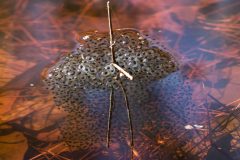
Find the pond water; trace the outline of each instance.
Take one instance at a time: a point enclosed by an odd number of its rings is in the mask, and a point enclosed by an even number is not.
[[[166,47],[169,55],[173,55],[180,67],[165,76],[147,83],[135,81],[123,84],[127,94],[133,125],[133,158],[141,160],[170,160],[174,159],[219,160],[235,160],[240,159],[240,131],[239,126],[240,112],[240,55],[239,50],[240,24],[239,1],[235,0],[171,0],[164,2],[156,0],[113,0],[111,3],[113,28],[134,28],[150,39],[160,48]],[[99,88],[80,90],[67,86],[54,86],[66,94],[59,99],[67,103],[64,108],[56,103],[57,92],[51,92],[44,83],[48,69],[60,62],[72,51],[80,47],[84,36],[88,35],[94,31],[103,32],[108,32],[108,25],[106,1],[90,0],[79,1],[75,0],[44,0],[40,1],[32,0],[13,0],[9,1],[0,1],[0,143],[0,159],[7,160],[19,160],[24,159],[38,160],[42,159],[99,160],[112,159],[110,160],[130,159],[131,149],[131,136],[129,129],[127,110],[123,92],[116,89],[114,95],[114,109],[112,115],[110,135],[110,147],[106,148],[108,110],[110,103],[110,90],[99,90]],[[82,97],[80,102],[67,99],[71,94],[70,98]],[[67,93],[74,90],[73,94]],[[75,80],[73,84],[79,84]]]

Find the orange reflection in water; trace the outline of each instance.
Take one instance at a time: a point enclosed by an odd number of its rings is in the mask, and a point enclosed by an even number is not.
[[[161,103],[165,104],[159,117],[163,117],[161,125],[157,125],[154,120],[145,125],[136,141],[137,146],[135,151],[136,159],[167,159],[169,155],[173,155],[176,159],[180,159],[185,154],[189,154],[201,159],[221,159],[222,157],[235,159],[239,159],[239,74],[239,1],[205,0],[194,1],[172,0],[164,2],[155,0],[144,0],[118,1],[111,1],[113,12],[113,28],[135,28],[147,31],[149,35],[178,54],[182,65],[181,74],[188,78],[186,86],[192,87],[192,101],[195,106],[189,107],[181,106],[183,100],[176,95],[175,99],[162,99]],[[43,69],[55,62],[60,56],[72,50],[76,44],[75,36],[84,32],[95,30],[104,31],[108,30],[106,6],[105,1],[83,1],[67,0],[54,1],[42,0],[44,1],[13,0],[0,2],[0,73],[0,124],[0,149],[0,158],[7,159],[74,159],[103,159],[107,157],[114,159],[125,159],[129,157],[129,153],[124,145],[116,143],[112,144],[112,148],[108,150],[104,147],[94,150],[69,151],[68,147],[59,139],[60,133],[58,127],[66,116],[64,112],[56,108],[51,96],[44,88],[40,76]],[[162,85],[166,92],[156,91],[156,95],[164,97],[168,94],[167,88]],[[182,84],[169,87],[180,88],[185,85],[185,79]],[[155,126],[161,127],[157,132],[153,132]],[[153,106],[157,104],[153,102],[145,105]],[[172,146],[177,146],[181,143],[181,147],[176,149]]]

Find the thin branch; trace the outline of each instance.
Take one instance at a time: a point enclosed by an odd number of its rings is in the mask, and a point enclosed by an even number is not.
[[[131,138],[130,142],[131,152],[131,159],[133,159],[133,149],[134,145],[133,136],[133,127],[132,122],[131,113],[129,105],[128,97],[127,96],[126,91],[123,86],[120,80],[119,83],[118,81],[120,87],[121,87],[123,94],[125,102],[125,104],[127,108],[128,119],[130,128],[130,134]]]
[[[110,141],[111,123],[112,115],[114,103],[114,90],[115,89],[111,88],[110,97],[110,103],[108,117],[108,121],[107,136],[107,147],[109,148]]]
[[[118,65],[116,63],[112,63],[112,65],[122,73],[131,80],[133,80],[133,76],[131,75],[126,71]]]
[[[109,48],[110,46],[111,55],[112,55],[111,57],[112,65],[127,77],[131,80],[133,79],[133,76],[132,76],[126,71],[118,65],[116,63],[115,59],[114,46],[113,37],[112,22],[110,7],[110,3],[108,0],[107,5],[108,16],[109,32],[110,40],[110,44]]]
[[[127,72],[122,68],[115,63],[114,45],[113,40],[112,22],[111,20],[110,3],[108,0],[107,5],[108,17],[109,27],[110,45],[111,54],[112,56],[111,60],[111,64],[117,69],[131,80],[134,78]],[[133,145],[134,147],[133,138],[133,131],[131,115],[130,110],[128,99],[126,92],[123,86],[122,85],[121,81],[119,81],[119,84],[122,90],[124,96],[125,102],[125,104],[127,108],[128,119],[129,121],[130,131],[131,141],[130,139],[131,153],[131,160],[133,159]],[[108,119],[108,123],[107,140],[107,146],[109,147],[110,134],[111,120],[112,114],[113,100],[114,93],[113,90],[114,90],[112,86],[110,96],[110,103]]]
[[[114,49],[113,36],[112,25],[112,21],[110,7],[110,1],[108,1],[107,4],[108,19],[109,30],[110,42],[110,48],[112,57],[111,61],[112,59],[112,63],[115,63],[115,58]]]

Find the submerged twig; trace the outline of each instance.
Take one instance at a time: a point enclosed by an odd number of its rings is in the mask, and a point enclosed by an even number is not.
[[[110,97],[110,103],[108,117],[108,121],[107,136],[107,146],[109,149],[110,139],[110,134],[111,124],[112,114],[114,103],[114,90],[115,89],[111,88]]]
[[[128,97],[127,96],[126,91],[123,86],[121,81],[118,82],[120,87],[122,90],[125,102],[125,104],[127,108],[128,119],[129,123],[130,131],[130,139],[131,155],[131,159],[133,159],[133,148],[134,144],[133,137],[133,129],[132,122],[131,113],[129,105]]]

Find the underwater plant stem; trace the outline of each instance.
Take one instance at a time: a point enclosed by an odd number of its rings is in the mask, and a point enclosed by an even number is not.
[[[111,122],[113,109],[114,103],[114,90],[112,86],[110,94],[110,102],[108,116],[108,121],[107,136],[107,146],[109,149],[110,144],[110,140],[111,128]]]

